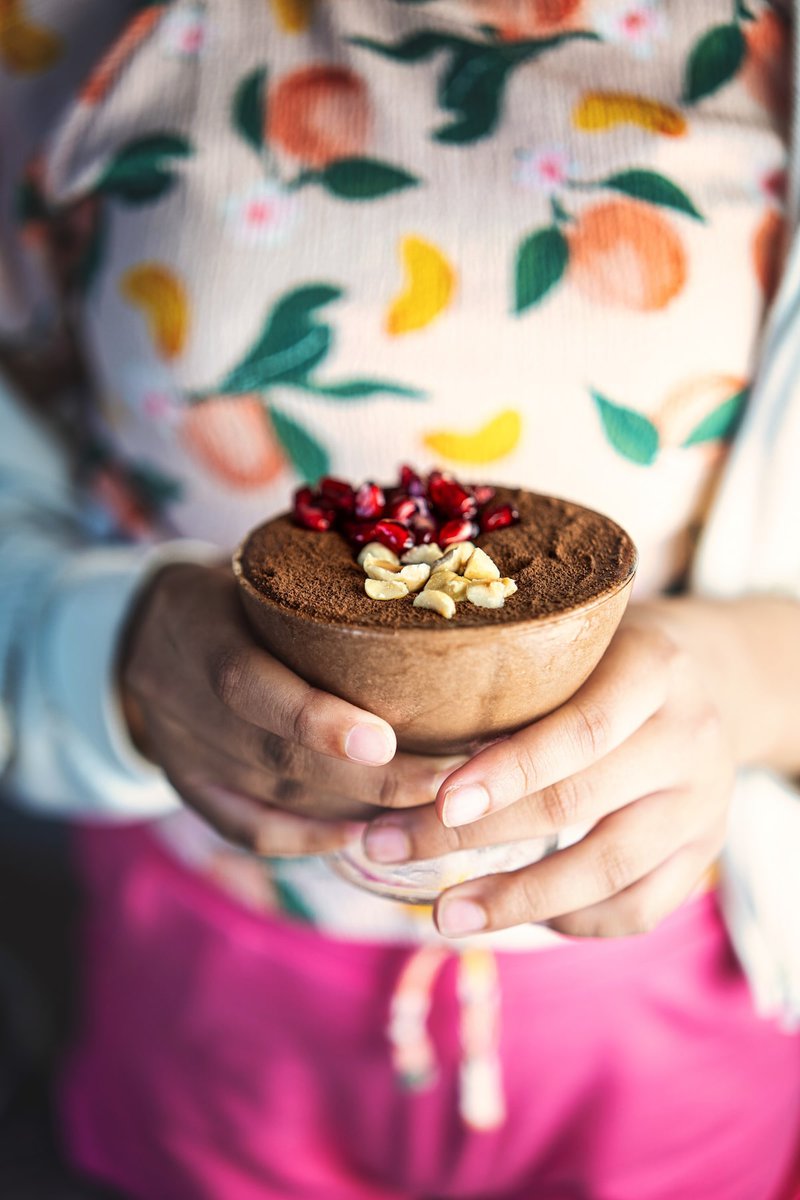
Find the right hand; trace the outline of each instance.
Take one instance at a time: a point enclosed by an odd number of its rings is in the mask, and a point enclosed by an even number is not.
[[[180,796],[231,842],[262,855],[285,856],[323,853],[338,849],[359,833],[365,821],[382,809],[430,804],[448,768],[448,761],[397,753],[393,728],[379,717],[307,684],[256,644],[245,620],[234,577],[228,568],[176,563],[162,569],[147,588],[132,617],[121,656],[119,676],[124,706],[139,748],[163,769]]]

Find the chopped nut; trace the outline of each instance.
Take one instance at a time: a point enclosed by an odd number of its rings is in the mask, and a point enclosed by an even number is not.
[[[458,572],[463,568],[464,564],[468,562],[475,548],[474,544],[469,540],[452,545],[432,566],[434,571],[441,568]]]
[[[417,592],[425,585],[430,575],[431,567],[425,563],[411,564],[402,567],[397,577],[406,584],[410,592]]]
[[[392,563],[399,569],[400,562],[396,554],[390,549],[379,542],[369,542],[359,552],[357,560],[362,567],[367,556],[372,556],[378,559]]]
[[[516,583],[513,579],[506,577],[502,577],[497,581],[504,586],[504,597],[508,597],[517,592],[518,588]]]
[[[386,580],[367,578],[365,582],[365,592],[374,600],[392,600],[408,595],[408,589],[405,583],[396,579]]]
[[[468,583],[463,577],[453,571],[442,569],[438,569],[432,573],[426,586],[426,590],[442,591],[449,595],[454,601],[459,602],[465,600]]]
[[[482,581],[499,579],[500,571],[488,554],[480,548],[476,546],[465,567],[463,573],[465,578]]]
[[[391,580],[397,577],[399,570],[399,563],[396,567],[389,559],[379,559],[369,555],[364,559],[363,568],[366,574],[372,579],[385,580]]]
[[[426,588],[415,596],[413,603],[415,607],[429,609],[448,619],[452,618],[456,610],[455,601],[445,592]]]
[[[505,592],[504,585],[498,581],[478,582],[470,584],[467,588],[467,599],[477,606],[490,609],[499,608],[504,605]]]
[[[412,565],[424,563],[430,565],[436,561],[442,556],[443,552],[437,543],[431,543],[429,544],[416,546],[402,555],[400,563]]]

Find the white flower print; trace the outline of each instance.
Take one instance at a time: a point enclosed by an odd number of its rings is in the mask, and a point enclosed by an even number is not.
[[[592,23],[596,31],[605,41],[626,47],[636,58],[647,59],[652,56],[657,42],[667,35],[667,21],[661,5],[661,0],[596,0],[593,11]]]
[[[574,172],[574,165],[564,147],[556,147],[517,150],[515,154],[516,161],[515,180],[521,186],[551,197],[559,193]]]
[[[204,7],[195,4],[187,8],[173,10],[166,15],[160,26],[160,36],[162,49],[169,57],[186,58],[197,58],[206,47],[208,39],[208,22]]]
[[[268,245],[280,242],[296,222],[299,204],[299,198],[275,182],[264,180],[257,183],[238,195],[230,197],[225,206],[226,223],[235,239],[245,245]]]

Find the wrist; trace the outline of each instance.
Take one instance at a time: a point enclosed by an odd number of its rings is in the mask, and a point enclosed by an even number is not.
[[[800,772],[800,748],[797,730],[800,726],[800,603],[789,597],[751,596],[727,601],[693,596],[649,600],[635,607],[634,614],[661,628],[693,661],[709,697],[719,713],[737,766],[763,766],[790,773]]]

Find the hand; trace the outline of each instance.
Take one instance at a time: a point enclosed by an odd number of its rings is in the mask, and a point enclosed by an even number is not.
[[[181,563],[161,570],[143,597],[131,621],[121,660],[120,681],[126,710],[136,712],[137,739],[144,752],[163,768],[179,795],[229,840],[263,855],[301,855],[331,851],[350,841],[377,807],[431,804],[442,776],[443,761],[395,753],[396,737],[387,722],[338,698],[310,686],[255,644],[243,615],[234,578],[229,570]]]
[[[539,921],[572,936],[613,936],[648,931],[686,898],[721,849],[734,774],[734,760],[727,728],[709,687],[699,655],[684,648],[660,606],[631,606],[611,645],[591,677],[568,703],[533,725],[482,751],[443,782],[434,811],[431,807],[378,818],[363,835],[367,854],[381,862],[433,857],[455,850],[550,835],[572,826],[592,826],[581,841],[523,869],[462,884],[442,894],[434,913],[440,932],[453,936]]]

